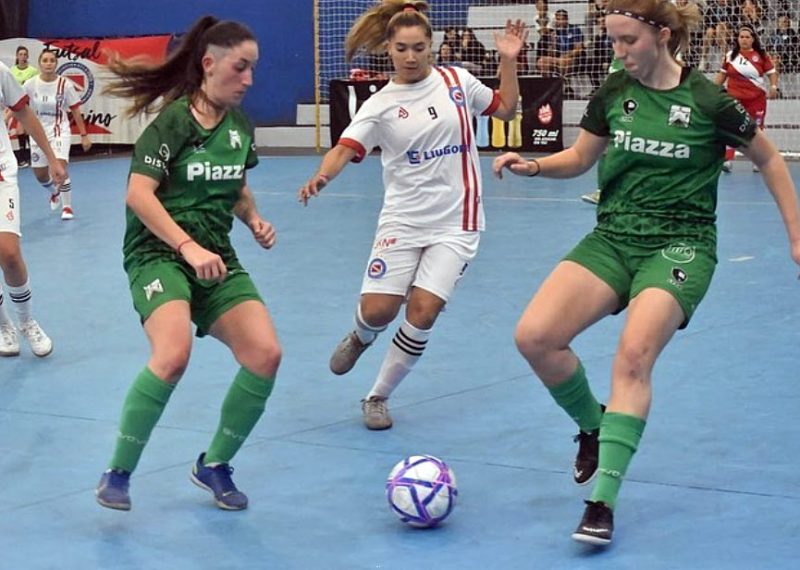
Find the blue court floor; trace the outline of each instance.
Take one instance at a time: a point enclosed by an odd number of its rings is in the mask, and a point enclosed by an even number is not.
[[[590,490],[571,484],[574,424],[553,402],[514,349],[512,334],[516,320],[538,285],[563,254],[593,225],[594,207],[579,202],[579,195],[594,188],[593,173],[571,181],[490,178],[488,157],[483,159],[488,226],[479,254],[439,322],[422,360],[390,401],[396,426],[385,432],[370,432],[362,427],[359,401],[372,383],[394,328],[381,337],[347,377],[333,377],[326,368],[331,350],[350,327],[382,197],[379,158],[352,165],[305,209],[294,200],[297,187],[316,169],[319,156],[265,158],[249,178],[262,213],[278,227],[279,241],[273,252],[260,250],[240,224],[234,231],[235,246],[268,303],[284,347],[284,362],[265,416],[235,460],[235,481],[251,498],[247,512],[222,512],[188,478],[190,467],[215,430],[220,404],[237,367],[222,345],[211,339],[196,341],[190,367],[152,437],[132,482],[133,510],[126,514],[97,506],[92,491],[111,454],[121,404],[130,383],[149,357],[146,342],[132,307],[121,262],[127,158],[77,162],[71,166],[76,219],[66,224],[52,214],[30,171],[22,171],[24,251],[30,268],[37,317],[56,343],[52,356],[38,361],[30,352],[0,361],[0,569],[144,569],[253,568],[288,569],[732,569],[796,569],[800,516],[800,441],[798,367],[800,285],[777,210],[760,177],[741,161],[719,186],[719,265],[711,290],[688,329],[678,333],[656,366],[654,405],[643,440],[619,499],[614,545],[598,552],[570,540]],[[452,465],[459,482],[459,505],[441,528],[421,531],[405,527],[388,511],[383,486],[390,468],[405,455],[436,454]],[[611,359],[623,317],[611,317],[574,342],[598,397],[607,397]],[[800,182],[800,164],[790,165],[796,182]]]

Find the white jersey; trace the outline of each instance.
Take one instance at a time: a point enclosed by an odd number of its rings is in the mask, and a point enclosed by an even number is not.
[[[70,124],[68,111],[81,103],[74,83],[69,79],[59,76],[54,80],[50,82],[43,81],[40,75],[28,80],[23,86],[30,98],[31,106],[42,125],[49,139],[59,138],[63,136],[69,136],[70,130]]]
[[[28,98],[23,90],[6,65],[0,62],[0,106],[9,108],[13,111],[19,111],[27,104]],[[4,180],[3,176],[12,177],[16,176],[17,170],[17,161],[14,155],[7,129],[4,121],[0,121],[3,124],[0,127],[0,181]]]
[[[385,194],[379,224],[396,223],[413,227],[475,231],[483,230],[485,222],[481,200],[482,184],[478,153],[473,130],[473,114],[492,114],[500,104],[499,95],[462,68],[434,67],[427,78],[415,84],[398,84],[392,81],[365,102],[343,133],[338,143],[357,151],[354,161],[358,162],[375,146],[381,146]]]

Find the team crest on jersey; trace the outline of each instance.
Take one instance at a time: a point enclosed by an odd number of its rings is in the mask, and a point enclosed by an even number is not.
[[[624,114],[621,120],[625,122],[629,122],[633,121],[633,114],[638,108],[638,102],[631,98],[625,99],[622,104],[622,108]]]
[[[6,217],[8,220],[9,221],[13,221],[15,217],[14,215],[14,211],[13,210],[9,210],[6,215]]]
[[[401,106],[398,111],[398,118],[403,119],[405,119],[409,117],[409,113],[405,108]]]
[[[242,143],[240,135],[238,130],[233,129],[229,129],[229,140],[231,148],[235,149],[238,148],[242,149]]]
[[[461,107],[465,105],[465,96],[463,91],[460,86],[452,86],[449,91],[449,95],[451,99],[457,106]]]
[[[169,146],[165,143],[160,144],[159,152],[159,156],[166,162],[168,162],[170,158],[171,154]]]
[[[688,128],[690,124],[691,108],[686,106],[676,105],[672,105],[669,112],[668,123],[669,126],[677,126],[685,128]]]
[[[369,262],[367,272],[368,276],[372,279],[378,279],[382,278],[385,274],[387,270],[386,262],[380,258],[374,258]]]

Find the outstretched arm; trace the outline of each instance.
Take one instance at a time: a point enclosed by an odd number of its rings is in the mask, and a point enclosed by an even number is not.
[[[796,263],[800,265],[800,214],[795,186],[785,162],[783,158],[768,137],[767,138],[760,129],[747,147],[739,149],[760,169],[763,178],[779,209],[788,236],[792,257]]]
[[[499,67],[500,83],[498,91],[501,102],[493,116],[505,120],[510,120],[515,116],[516,112],[519,94],[519,87],[517,73],[517,57],[524,46],[528,36],[528,30],[524,22],[517,20],[515,24],[509,19],[506,23],[504,34],[495,33],[495,42],[499,59]]]
[[[323,188],[340,173],[343,168],[357,155],[356,151],[349,147],[339,144],[326,153],[318,170],[300,189],[298,193],[298,201],[306,205],[310,197],[318,195]]]
[[[545,177],[552,178],[571,178],[586,172],[598,159],[605,149],[608,139],[593,134],[581,128],[578,137],[574,145],[562,151],[540,159],[527,160],[516,153],[505,153],[496,158],[493,163],[493,172],[498,178],[502,178],[502,172],[504,168],[519,176],[536,176],[540,174]]]

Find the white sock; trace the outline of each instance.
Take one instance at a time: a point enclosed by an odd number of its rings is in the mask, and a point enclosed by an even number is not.
[[[30,288],[30,279],[17,288],[6,283],[8,291],[8,296],[12,302],[16,312],[20,324],[32,319],[32,296]]]
[[[375,396],[387,398],[407,375],[423,353],[432,329],[424,330],[418,329],[405,320],[394,337],[385,357],[374,385],[368,394],[367,399]]]
[[[13,325],[13,322],[10,317],[6,308],[5,297],[3,293],[3,289],[0,283],[0,325],[7,324]]]
[[[388,325],[381,327],[374,327],[365,322],[362,316],[360,304],[359,302],[354,319],[355,323],[355,332],[362,344],[367,345],[375,341],[378,335],[386,329]]]
[[[71,181],[68,177],[64,182],[60,188],[61,199],[62,203],[62,207],[71,207]]]

